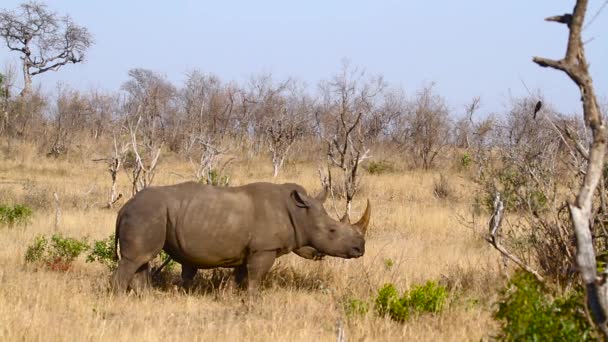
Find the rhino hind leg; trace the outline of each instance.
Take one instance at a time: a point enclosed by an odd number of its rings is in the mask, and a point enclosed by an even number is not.
[[[131,282],[137,270],[141,267],[141,263],[137,263],[123,257],[119,262],[117,268],[114,273],[112,277],[111,284],[112,290],[116,293],[124,293],[128,289]]]
[[[154,257],[146,256],[140,256],[135,258],[124,257],[119,260],[118,266],[112,277],[111,284],[112,290],[116,293],[123,293],[130,289],[132,289],[139,293],[146,287],[149,285],[150,278],[149,265],[149,261]]]
[[[150,266],[148,262],[139,267],[135,273],[130,286],[136,293],[140,294],[144,292],[150,285]]]

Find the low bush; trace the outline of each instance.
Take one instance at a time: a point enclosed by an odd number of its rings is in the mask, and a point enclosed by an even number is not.
[[[343,302],[343,306],[344,310],[348,317],[349,316],[362,316],[368,313],[369,309],[369,305],[367,302],[357,299],[348,299]]]
[[[70,269],[73,261],[84,251],[90,248],[85,240],[80,240],[68,237],[65,237],[60,234],[53,234],[50,239],[42,235],[37,236],[34,241],[27,249],[25,255],[25,259],[26,263],[42,265],[52,270],[59,271],[66,271]]]
[[[97,262],[107,267],[111,271],[115,270],[119,261],[115,259],[115,234],[112,234],[105,239],[93,241],[85,261],[89,263]],[[170,259],[170,256],[163,251],[161,251],[155,262],[152,262],[152,272],[154,273],[156,269],[166,261]],[[170,261],[163,269],[161,275],[170,273],[174,268],[176,264],[174,261]]]
[[[105,266],[110,270],[114,270],[117,266],[117,261],[115,258],[115,252],[114,248],[115,238],[115,234],[111,234],[108,238],[101,240],[97,240],[92,243],[89,253],[86,258],[86,263],[98,262]]]
[[[433,193],[435,197],[441,199],[445,199],[449,197],[452,193],[452,190],[449,183],[448,179],[445,175],[441,174],[440,175],[439,179],[436,179],[433,185]]]
[[[595,340],[594,332],[585,316],[584,303],[584,295],[582,290],[572,291],[562,295],[552,296],[548,290],[532,276],[519,270],[512,279],[509,285],[502,291],[497,310],[494,317],[500,322],[500,331],[498,339],[508,341],[582,341]]]
[[[229,186],[230,180],[230,176],[224,173],[217,169],[211,169],[199,179],[199,182],[205,184],[216,186]]]
[[[394,166],[391,162],[384,160],[380,160],[382,161],[370,161],[366,167],[365,168],[368,172],[369,174],[374,175],[379,175],[392,172],[396,171]]]
[[[425,313],[439,313],[443,308],[448,295],[447,289],[433,281],[429,281],[423,285],[418,285],[414,287],[400,296],[397,290],[393,284],[387,284],[379,290],[375,303],[376,312],[382,316],[388,316],[397,321],[403,322],[413,316]]]
[[[464,152],[461,156],[459,160],[459,164],[462,169],[468,169],[470,165],[474,164],[473,163],[473,159],[469,153],[468,152]]]
[[[30,221],[33,211],[27,206],[18,204],[13,206],[7,205],[0,205],[0,224],[8,226],[10,229],[16,225],[27,225]]]

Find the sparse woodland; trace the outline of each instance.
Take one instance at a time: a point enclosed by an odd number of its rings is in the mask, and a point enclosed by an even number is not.
[[[7,67],[0,80],[0,340],[232,340],[345,341],[525,339],[532,337],[581,340],[607,337],[606,247],[608,243],[608,188],[605,161],[606,129],[603,121],[608,105],[595,95],[580,33],[588,1],[578,0],[572,13],[546,19],[567,25],[565,58],[556,60],[534,57],[536,64],[564,71],[581,91],[582,104],[580,113],[563,113],[543,98],[542,91],[512,99],[502,112],[486,112],[483,98],[472,98],[467,106],[454,109],[431,83],[418,89],[402,89],[346,61],[317,85],[307,85],[294,78],[278,79],[269,74],[253,74],[247,82],[237,83],[200,70],[189,70],[184,84],[173,84],[159,71],[137,68],[128,71],[121,89],[85,91],[62,86],[49,93],[32,86],[32,76],[50,69],[78,67],[94,39],[94,34],[37,3],[27,3],[20,21],[40,16],[28,32],[11,17],[17,12],[0,11],[0,33],[8,48],[26,56],[22,72]],[[200,272],[190,294],[179,288],[179,267],[164,269],[146,294],[114,297],[106,292],[112,264],[103,243],[114,231],[117,210],[143,187],[193,181],[220,186],[235,186],[256,181],[297,182],[313,193],[325,187],[332,191],[325,207],[332,218],[359,217],[369,197],[373,209],[364,258],[349,260],[327,257],[317,262],[290,255],[281,257],[266,278],[262,295],[247,302],[241,294],[222,291],[227,272],[217,270]],[[64,46],[37,33],[64,37]],[[46,59],[30,57],[37,46]],[[534,318],[537,331],[527,330]],[[18,86],[18,78],[23,77],[27,87]],[[532,310],[521,303],[539,303]]]

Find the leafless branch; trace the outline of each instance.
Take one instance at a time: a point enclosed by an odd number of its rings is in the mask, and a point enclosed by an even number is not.
[[[539,282],[544,282],[544,278],[535,270],[505,248],[500,242],[499,236],[504,212],[504,203],[500,197],[500,193],[497,192],[494,201],[494,211],[488,224],[489,234],[485,239],[489,243],[505,257],[512,261],[521,268],[534,276]]]

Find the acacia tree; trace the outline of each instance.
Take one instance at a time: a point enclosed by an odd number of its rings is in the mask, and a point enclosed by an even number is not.
[[[86,28],[78,25],[68,16],[61,16],[54,12],[48,10],[45,4],[33,1],[29,1],[20,5],[17,11],[5,10],[0,11],[0,35],[4,40],[9,50],[20,53],[22,62],[22,68],[24,80],[24,87],[21,95],[24,96],[30,93],[32,88],[32,77],[50,70],[57,71],[63,66],[70,63],[75,64],[83,61],[86,51],[93,43],[92,37]]]

